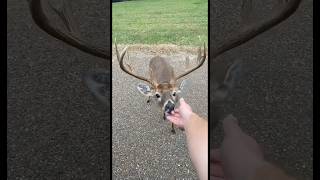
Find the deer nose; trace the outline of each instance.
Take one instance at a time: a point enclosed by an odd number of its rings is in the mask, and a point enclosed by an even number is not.
[[[174,102],[170,100],[168,101],[167,102],[165,105],[164,109],[165,113],[170,113],[174,110],[175,106]]]

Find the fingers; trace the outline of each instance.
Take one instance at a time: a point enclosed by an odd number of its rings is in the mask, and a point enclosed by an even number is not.
[[[228,115],[223,121],[223,127],[225,135],[226,136],[237,136],[241,134],[242,132],[242,131],[238,124],[238,120],[232,115]]]
[[[179,104],[184,103],[185,103],[184,98],[180,98],[179,102],[181,103]]]
[[[221,158],[220,149],[211,149],[210,152],[210,163],[211,161],[210,168],[210,175],[212,175],[216,177],[224,177],[224,174],[221,162]]]
[[[181,99],[180,97],[179,103],[180,101],[180,107],[188,107],[189,106],[182,97]]]
[[[167,119],[171,122],[175,124],[180,124],[180,118],[173,116],[168,116]]]
[[[189,104],[186,103],[183,98],[180,98],[179,103],[180,101],[180,105],[178,109],[180,109],[176,111],[181,113],[184,114],[192,112],[192,109]]]
[[[183,124],[180,118],[172,117],[168,117],[167,119],[172,123],[178,127],[181,128],[182,127],[183,129]]]
[[[168,118],[170,116],[178,117],[181,117],[181,114],[175,112],[171,112],[171,114],[167,114]]]

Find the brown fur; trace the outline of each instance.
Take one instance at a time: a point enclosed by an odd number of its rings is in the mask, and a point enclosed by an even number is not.
[[[152,83],[154,90],[162,94],[161,102],[158,102],[158,104],[161,108],[163,106],[166,100],[171,99],[171,93],[175,90],[177,90],[177,86],[173,67],[162,57],[158,56],[156,56],[151,59],[149,66],[150,80]],[[173,122],[171,125],[172,129],[171,132],[175,133],[174,126]]]
[[[164,88],[171,89],[176,83],[174,71],[172,66],[170,64],[169,65],[165,59],[159,56],[156,56],[152,58],[149,65],[150,79],[152,83],[153,83],[155,87],[153,88],[157,88],[160,89],[159,85],[163,87]]]

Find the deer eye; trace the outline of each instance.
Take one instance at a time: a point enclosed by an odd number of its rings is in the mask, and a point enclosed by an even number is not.
[[[176,96],[176,92],[174,92],[173,91],[172,96]]]
[[[156,94],[156,97],[159,98],[160,98],[160,94]]]

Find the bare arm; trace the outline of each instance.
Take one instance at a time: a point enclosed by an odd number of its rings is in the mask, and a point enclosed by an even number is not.
[[[191,118],[187,124],[186,123],[185,129],[187,140],[189,153],[192,161],[197,171],[200,178],[201,179],[208,179],[208,122],[202,118],[195,114],[192,114]]]
[[[182,99],[180,99],[180,104],[179,108],[175,110],[172,114],[167,116],[168,121],[169,120],[178,126],[184,128],[187,139],[188,148],[191,159],[197,172],[200,179],[204,180],[208,179],[208,122],[194,113],[192,111],[191,107]]]
[[[232,179],[255,180],[265,180],[269,179],[278,180],[292,180],[283,170],[273,165],[265,160],[263,153],[260,147],[256,141],[250,136],[243,132],[239,126],[236,118],[232,116],[229,116],[223,120],[224,138],[220,149],[215,149],[211,151],[211,156],[210,163],[212,168],[210,170],[210,175],[212,179],[221,180],[227,179],[234,180]]]

